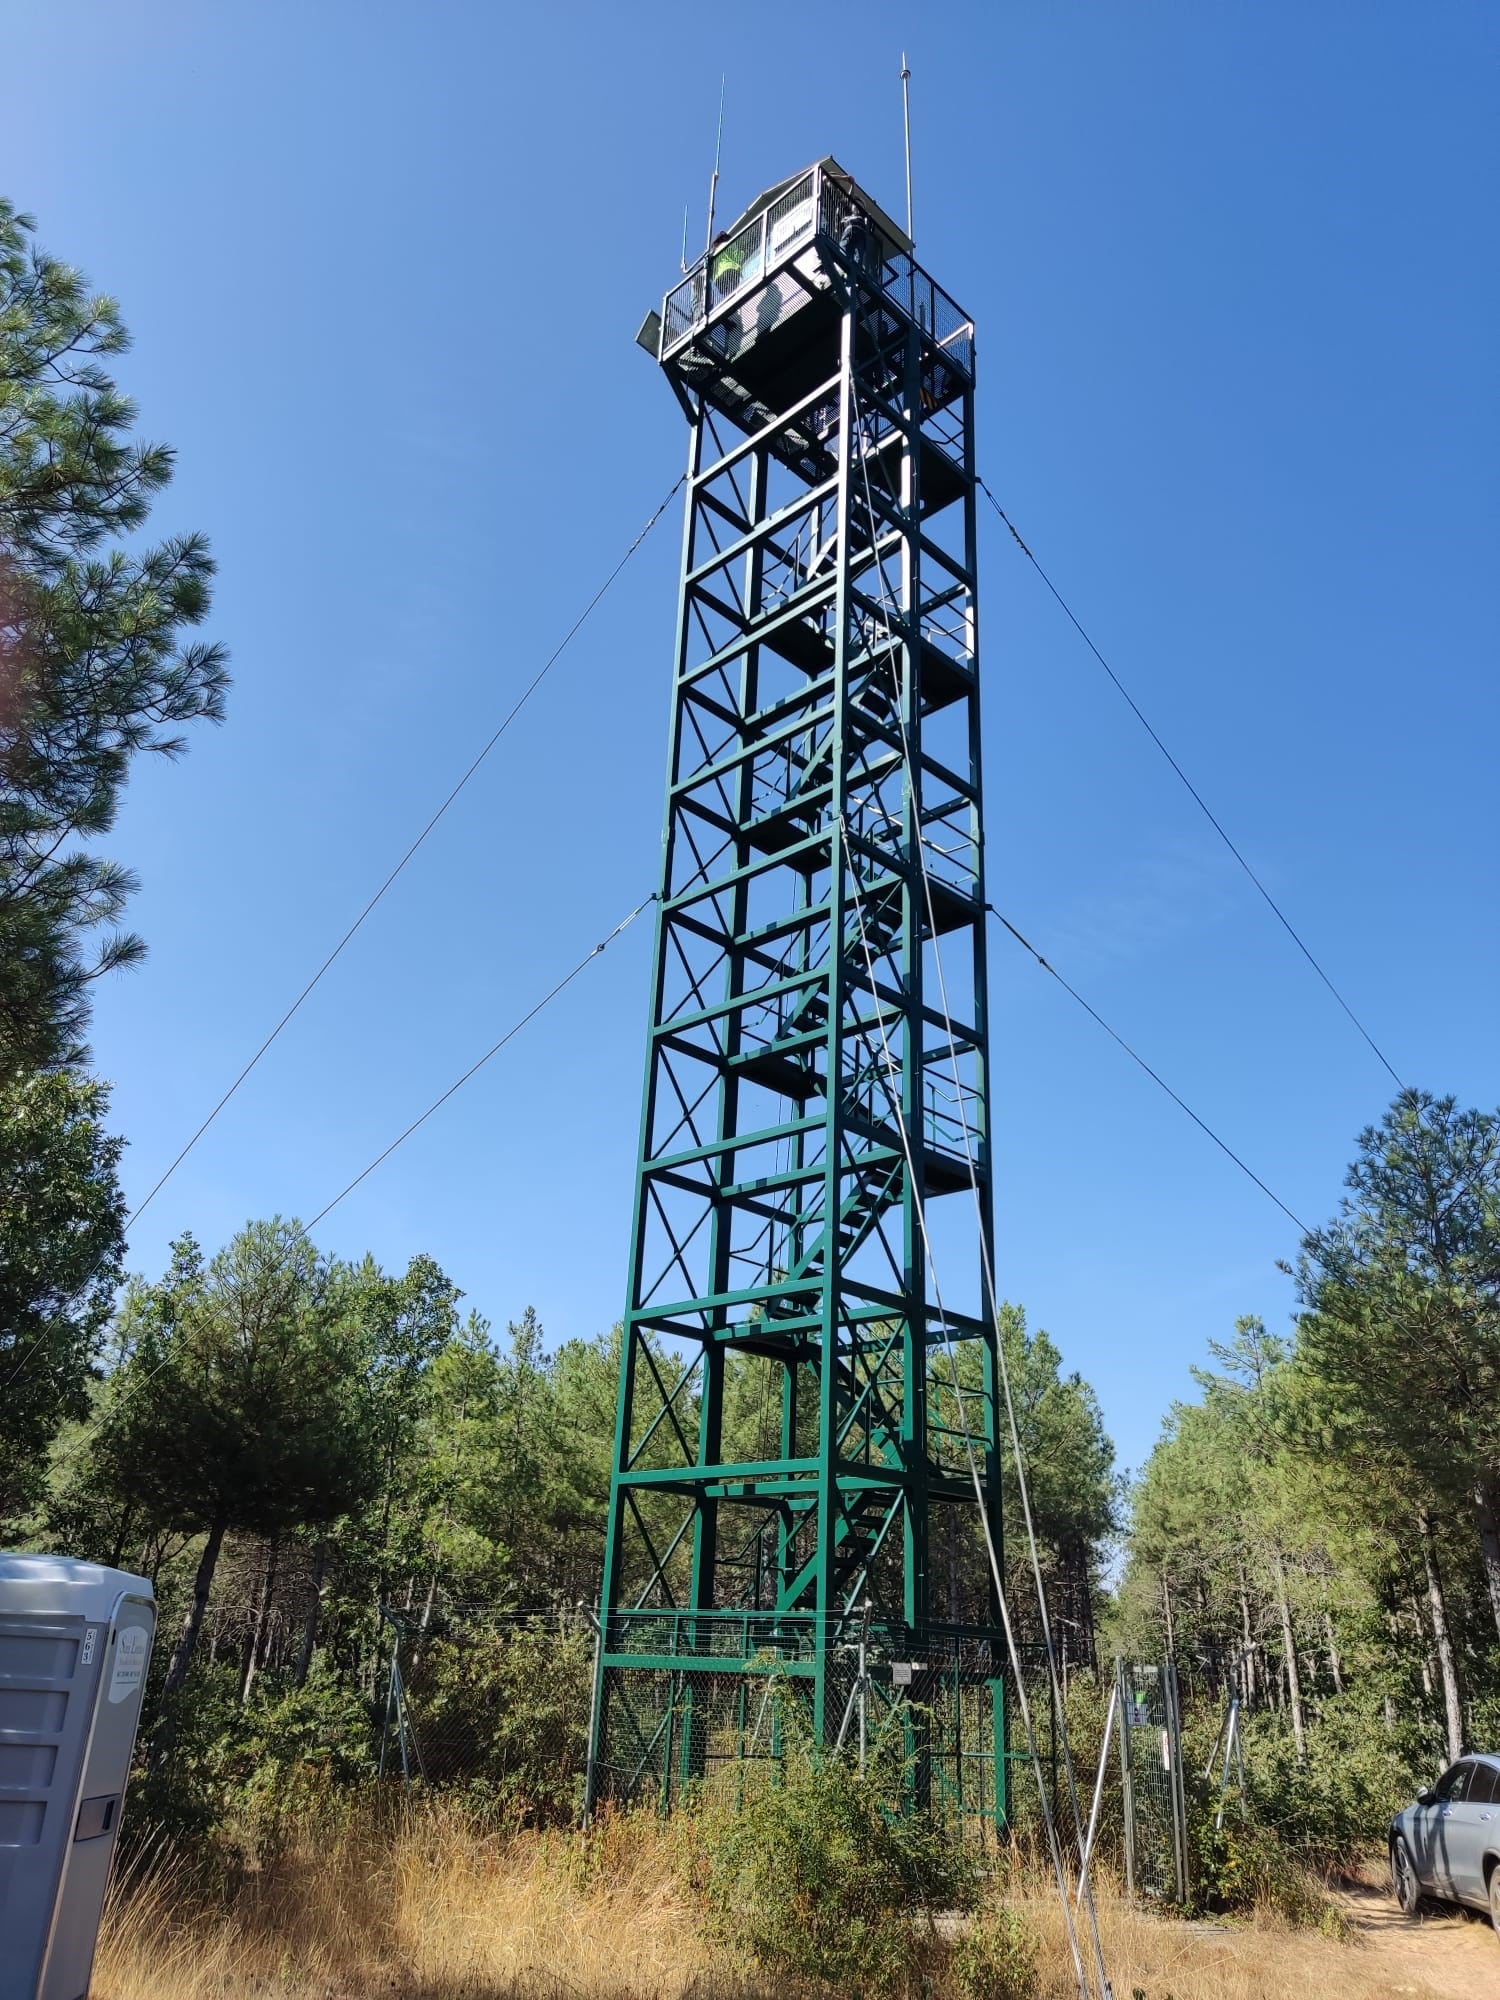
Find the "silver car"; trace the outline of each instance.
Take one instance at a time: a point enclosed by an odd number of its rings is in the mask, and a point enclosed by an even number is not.
[[[1393,1888],[1402,1910],[1414,1914],[1424,1894],[1488,1911],[1496,1928],[1500,1932],[1500,1767],[1500,1756],[1480,1755],[1463,1758],[1394,1818],[1388,1832]]]

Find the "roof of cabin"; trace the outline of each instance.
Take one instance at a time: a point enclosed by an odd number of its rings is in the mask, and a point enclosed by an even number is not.
[[[908,236],[831,156],[825,156],[815,164],[852,195],[881,232],[901,251],[909,253],[913,247]],[[731,223],[725,227],[724,234],[732,237],[748,222],[789,190],[812,169],[802,169],[765,190]]]

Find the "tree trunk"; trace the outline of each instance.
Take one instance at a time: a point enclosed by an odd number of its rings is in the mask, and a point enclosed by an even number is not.
[[[304,1620],[294,1678],[294,1686],[299,1689],[305,1686],[309,1674],[315,1648],[323,1603],[327,1562],[326,1550],[320,1547],[315,1560],[311,1580],[312,1585],[309,1606]]]
[[[1273,1556],[1278,1608],[1281,1625],[1288,1701],[1290,1709],[1296,1759],[1299,1766],[1306,1763],[1306,1726],[1301,1683],[1281,1552],[1278,1548]]]
[[[279,1542],[274,1536],[268,1544],[267,1554],[243,1668],[240,1695],[241,1706],[247,1706],[256,1677],[263,1661],[278,1568]]]
[[[421,1664],[434,1607],[439,1570],[435,1566],[431,1575],[411,1661],[411,1673],[415,1675]]]
[[[1327,1655],[1335,1693],[1340,1696],[1345,1692],[1340,1655],[1338,1649],[1335,1628],[1331,1613],[1325,1610],[1324,1621]]]
[[[1443,1689],[1449,1761],[1455,1761],[1462,1755],[1463,1733],[1462,1709],[1452,1641],[1447,1617],[1445,1597],[1432,1540],[1430,1517],[1425,1509],[1418,1509],[1416,1517],[1424,1567],[1433,1635]]]
[[[240,1644],[239,1689],[238,1698],[243,1706],[249,1683],[253,1676],[253,1658],[259,1634],[270,1549],[268,1542],[263,1562],[258,1571],[250,1606],[250,1616]]]
[[[206,1608],[227,1524],[221,1512],[212,1521],[195,1577],[192,1594],[178,1639],[170,1659],[162,1690],[163,1702],[179,1693],[186,1679]]]
[[[1492,1614],[1500,1634],[1500,1482],[1487,1470],[1476,1482],[1473,1495],[1482,1556]]]
[[[176,1731],[175,1702],[186,1680],[201,1628],[227,1524],[221,1511],[211,1524],[195,1577],[192,1594],[175,1647],[170,1658],[161,1693],[161,1717],[148,1762],[153,1771],[161,1768],[168,1758]]]
[[[1240,1564],[1238,1569],[1239,1595],[1243,1641],[1243,1697],[1247,1708],[1254,1708],[1256,1692],[1256,1654],[1245,1568]]]
[[[122,1567],[124,1556],[124,1546],[134,1515],[134,1507],[127,1503],[119,1520],[109,1559],[109,1566],[117,1569]]]
[[[1204,1666],[1208,1683],[1217,1693],[1223,1690],[1223,1669],[1222,1648],[1216,1622],[1211,1617],[1207,1592],[1202,1572],[1198,1572],[1194,1582],[1194,1598],[1200,1649],[1204,1656]]]
[[[1417,1643],[1420,1673],[1424,1695],[1430,1701],[1433,1695],[1435,1686],[1432,1655],[1428,1640],[1428,1628],[1421,1611],[1419,1600],[1412,1594],[1408,1603]]]
[[[1164,1612],[1164,1636],[1167,1661],[1175,1661],[1176,1656],[1174,1623],[1169,1575],[1163,1571],[1162,1580],[1162,1592]]]

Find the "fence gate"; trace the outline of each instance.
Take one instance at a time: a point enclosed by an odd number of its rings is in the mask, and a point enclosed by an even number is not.
[[[1116,1697],[1123,1796],[1126,1882],[1129,1893],[1186,1903],[1188,1894],[1186,1802],[1182,1758],[1180,1697],[1174,1664],[1116,1660]]]

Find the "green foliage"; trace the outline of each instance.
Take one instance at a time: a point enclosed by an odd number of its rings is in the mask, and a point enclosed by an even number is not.
[[[1045,1330],[1030,1331],[1022,1307],[1006,1303],[999,1310],[1000,1341],[1011,1388],[1041,1566],[1055,1605],[1058,1581],[1096,1585],[1111,1541],[1118,1529],[1122,1484],[1114,1468],[1114,1453],[1094,1391],[1076,1371],[1064,1372],[1060,1351]],[[965,1481],[972,1476],[960,1434],[974,1424],[985,1399],[984,1361],[976,1342],[963,1342],[952,1362],[946,1355],[932,1361],[928,1387],[929,1415],[935,1429],[934,1458],[949,1471]],[[989,1615],[988,1560],[972,1510],[944,1508],[942,1533],[968,1540],[970,1560],[950,1567],[969,1581],[944,1614],[958,1621],[985,1621]],[[998,1398],[1003,1520],[1018,1524],[1022,1519],[1020,1487],[1003,1404]],[[949,1572],[949,1564],[933,1562],[934,1579]],[[1017,1595],[1018,1609],[1030,1603],[1029,1592]],[[1023,1625],[1022,1639],[1039,1639]]]
[[[1064,1373],[1060,1351],[1045,1330],[1029,1331],[1023,1308],[1005,1303],[1000,1309],[1000,1335],[1013,1397],[1034,1522],[1044,1547],[1058,1553],[1085,1547],[1092,1553],[1115,1533],[1119,1524],[1120,1483],[1114,1469],[1114,1452],[1094,1390],[1077,1371]],[[1003,1449],[1006,1519],[1021,1520],[1020,1496],[1011,1451]]]
[[[60,1072],[0,1081],[0,1525],[16,1520],[40,1498],[47,1476],[47,1449],[64,1421],[81,1417],[88,1409],[88,1387],[118,1280],[125,1207],[116,1172],[123,1142],[103,1130],[109,1099],[105,1086]]]
[[[459,1782],[476,1802],[498,1807],[509,1821],[531,1824],[567,1824],[581,1809],[593,1657],[592,1639],[585,1632],[528,1628],[483,1630],[469,1628],[460,1639],[437,1639],[423,1649],[407,1685],[422,1718],[421,1735],[425,1775],[436,1784]]]
[[[247,1709],[239,1703],[235,1671],[223,1667],[194,1676],[175,1706],[173,1754],[170,1763],[149,1764],[133,1782],[124,1835],[132,1852],[168,1844],[183,1864],[198,1870],[206,1881],[223,1882],[248,1864],[263,1869],[287,1850],[301,1828],[311,1824],[326,1828],[375,1771],[375,1745],[370,1704],[343,1679],[316,1672],[302,1689],[274,1689]]]
[[[965,1928],[952,1947],[951,1984],[962,2000],[1033,2000],[1039,1989],[1039,1967],[1036,1943],[1017,1914],[1002,1908],[988,1908]]]
[[[1321,1702],[1305,1765],[1298,1765],[1290,1741],[1273,1716],[1250,1717],[1245,1734],[1249,1810],[1256,1823],[1275,1835],[1286,1849],[1312,1859],[1352,1859],[1382,1833],[1394,1812],[1410,1801],[1418,1782],[1417,1765],[1401,1743],[1385,1730],[1373,1688],[1366,1688]]]
[[[114,300],[90,295],[80,274],[34,247],[32,221],[0,198],[0,968],[0,1080],[80,1060],[91,979],[141,957],[141,941],[114,928],[135,883],[129,873],[89,844],[110,830],[132,758],[141,753],[177,755],[184,746],[177,724],[222,716],[227,679],[222,648],[183,639],[207,614],[213,565],[201,536],[176,536],[151,549],[132,540],[173,471],[171,449],[131,438],[136,412],[103,365],[129,346]]]
[[[199,1676],[175,1706],[174,1754],[170,1764],[152,1763],[132,1776],[128,1811],[122,1823],[122,1842],[128,1854],[165,1847],[198,1866],[206,1878],[217,1870],[222,1858],[216,1843],[224,1823],[225,1801],[218,1760],[218,1745],[235,1724],[238,1709],[229,1675]],[[153,1659],[154,1693],[159,1700],[160,1679]]]
[[[216,1821],[231,1824],[246,1854],[263,1866],[286,1851],[304,1824],[326,1825],[339,1800],[375,1775],[375,1747],[370,1704],[343,1680],[318,1672],[303,1687],[277,1691],[245,1710],[236,1705],[223,1712],[220,1729],[204,1750],[203,1767],[216,1789]]]
[[[1215,1828],[1212,1816],[1204,1816],[1196,1826],[1196,1900],[1200,1906],[1219,1913],[1273,1915],[1293,1929],[1314,1930],[1338,1939],[1348,1937],[1352,1928],[1306,1864],[1286,1848],[1272,1828],[1226,1816],[1222,1828]]]
[[[155,1522],[192,1531],[217,1523],[270,1535],[298,1525],[328,1521],[361,1505],[375,1492],[378,1474],[368,1377],[344,1272],[319,1255],[298,1224],[276,1221],[250,1225],[207,1265],[191,1236],[173,1245],[173,1265],[160,1285],[132,1284],[121,1314],[127,1359],[114,1378],[97,1447],[117,1486],[130,1488]]]
[[[1128,1564],[1116,1599],[1114,1638],[1126,1651],[1157,1658],[1170,1647],[1200,1709],[1219,1714],[1231,1686],[1243,1697],[1250,1825],[1281,1854],[1342,1857],[1379,1838],[1391,1813],[1464,1744],[1490,1744],[1500,1717],[1500,1114],[1461,1109],[1453,1099],[1403,1092],[1379,1124],[1362,1133],[1338,1217],[1307,1237],[1296,1276],[1304,1309],[1289,1344],[1244,1318],[1227,1344],[1210,1344],[1215,1369],[1196,1371],[1200,1400],[1174,1407],[1133,1495]]]
[[[711,1933],[741,1959],[788,1980],[835,1982],[874,1995],[912,1992],[946,1953],[931,1921],[935,1911],[971,1907],[976,1890],[970,1862],[945,1829],[923,1815],[899,1811],[901,1771],[894,1738],[882,1739],[864,1776],[848,1756],[814,1754],[789,1699],[781,1703],[788,1751],[778,1782],[760,1773],[747,1774],[741,1799],[709,1798],[696,1816],[693,1878]]]
[[[1398,1481],[1412,1504],[1460,1509],[1470,1515],[1490,1601],[1493,1639],[1500,1626],[1500,1114],[1481,1113],[1423,1093],[1399,1097],[1379,1126],[1364,1131],[1339,1217],[1307,1239],[1297,1278],[1305,1307],[1297,1346],[1306,1389],[1308,1444]]]

